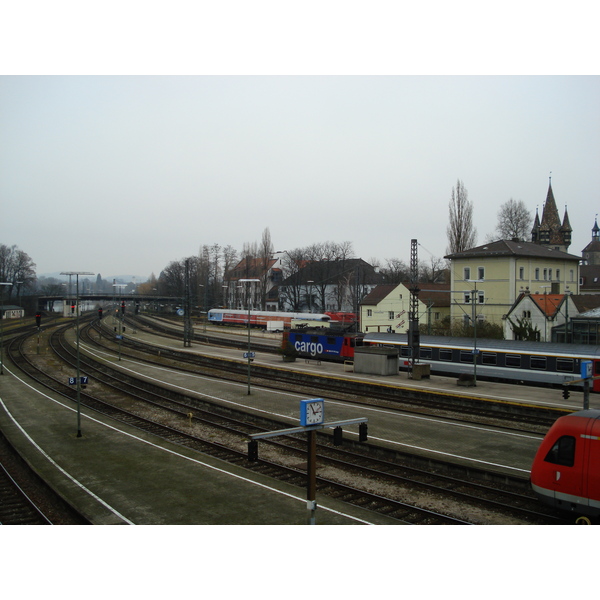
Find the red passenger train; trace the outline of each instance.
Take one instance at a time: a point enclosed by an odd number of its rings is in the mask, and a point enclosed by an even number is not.
[[[600,410],[582,410],[560,418],[552,425],[537,451],[531,470],[531,483],[533,491],[540,500],[559,509],[594,518],[600,517]]]

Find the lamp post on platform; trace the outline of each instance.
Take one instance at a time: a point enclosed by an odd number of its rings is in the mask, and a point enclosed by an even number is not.
[[[3,375],[3,344],[2,346],[3,336],[4,304],[4,286],[12,286],[12,283],[0,282],[0,286],[2,286],[1,302],[0,313],[0,375]]]
[[[127,287],[127,284],[113,284],[113,288],[118,288],[119,292],[119,300],[121,303],[121,307],[116,307],[117,315],[120,310],[120,319],[116,316],[119,326],[118,337],[118,360],[121,361],[121,344],[123,336],[124,324],[124,302],[122,298],[123,293],[123,289]]]
[[[82,437],[81,428],[81,400],[80,402],[81,390],[80,363],[80,346],[79,323],[79,316],[80,312],[79,303],[79,275],[94,275],[94,273],[88,272],[70,272],[61,272],[61,275],[69,275],[69,282],[72,275],[76,275],[76,301],[75,305],[76,325],[76,383],[77,405],[77,437]]]
[[[260,282],[260,280],[256,278],[251,279],[240,279],[239,282],[247,284],[247,298],[248,312],[247,321],[248,341],[247,358],[248,364],[247,387],[247,395],[251,395],[250,385],[251,363],[251,349],[250,326],[250,316],[251,318],[250,309],[251,305],[250,300],[250,284],[254,282]]]

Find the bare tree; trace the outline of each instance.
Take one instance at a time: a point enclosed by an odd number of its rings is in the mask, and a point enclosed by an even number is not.
[[[533,219],[531,214],[527,209],[525,204],[522,200],[516,201],[512,198],[500,206],[498,213],[498,221],[496,231],[500,239],[516,240],[523,241],[530,233]]]
[[[225,284],[228,280],[228,274],[234,267],[238,261],[238,255],[236,250],[230,245],[228,245],[222,250],[223,264],[223,281],[221,282],[222,296],[223,305],[228,306],[232,303],[235,296],[233,289],[229,289],[236,284],[231,284],[226,289]]]
[[[409,279],[410,277],[410,268],[404,260],[397,258],[390,258],[385,260],[386,266],[380,269],[380,271],[385,277],[386,283],[400,283]]]
[[[300,310],[302,300],[300,284],[301,282],[301,272],[303,267],[306,263],[305,249],[299,248],[286,252],[282,260],[283,279],[288,281],[286,286],[280,286],[279,291],[280,304],[286,310],[290,310],[296,312]]]
[[[170,262],[160,274],[158,280],[158,289],[159,293],[171,296],[179,297],[183,298],[185,286],[185,260]]]
[[[260,303],[260,307],[263,311],[266,308],[267,294],[270,288],[270,268],[272,263],[272,259],[274,251],[269,228],[265,228],[262,235],[261,241],[258,247],[258,254],[257,258],[261,282],[258,285],[258,290]]]
[[[446,262],[443,259],[431,256],[429,262],[421,261],[419,265],[420,281],[428,283],[443,283],[448,269]]]
[[[476,230],[473,223],[473,205],[468,199],[468,192],[461,181],[457,180],[456,188],[453,188],[451,198],[449,205],[449,223],[447,227],[447,232],[449,244],[447,250],[448,254],[452,254],[462,252],[474,246],[476,242]]]
[[[0,243],[0,281],[14,284],[7,287],[5,299],[17,294],[17,290],[21,285],[25,289],[34,285],[36,280],[35,264],[29,256],[15,245],[9,247]]]

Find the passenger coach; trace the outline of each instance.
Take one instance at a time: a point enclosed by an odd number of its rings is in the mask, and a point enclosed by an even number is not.
[[[536,384],[560,385],[580,378],[582,360],[591,360],[593,364],[593,375],[600,375],[600,350],[598,346],[481,339],[476,342],[476,365],[478,378],[501,381],[505,380]],[[437,336],[421,336],[419,359],[430,364],[432,373],[451,376],[472,372],[473,363],[474,339]],[[364,345],[395,347],[399,349],[400,370],[408,368],[408,360],[411,356],[411,351],[406,334],[366,333],[363,341]],[[600,393],[600,380],[594,380],[592,390]]]
[[[253,311],[241,310],[219,309],[212,309],[208,311],[208,321],[212,323],[221,324],[234,324],[247,325],[249,317],[251,326],[266,328],[269,323],[281,323],[281,330],[285,327],[290,327],[292,320],[298,320],[328,322],[332,319],[326,314],[268,311]]]

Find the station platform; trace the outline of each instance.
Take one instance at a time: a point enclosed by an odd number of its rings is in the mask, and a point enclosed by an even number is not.
[[[443,394],[469,398],[512,403],[574,411],[583,408],[583,395],[580,391],[572,390],[570,399],[564,399],[560,389],[489,381],[484,379],[479,379],[475,387],[458,387],[457,378],[434,374],[419,380],[409,378],[405,371],[401,371],[395,376],[370,375],[353,373],[352,366],[338,362],[298,359],[291,363],[283,363],[280,355],[266,352],[256,352],[253,364],[336,378],[341,378],[404,389]],[[189,347],[183,347],[183,338],[179,340],[140,330],[128,330],[127,336],[153,345],[166,347],[186,352],[203,354],[243,362],[244,350],[221,347],[214,345],[195,342]],[[208,328],[211,334],[218,333],[245,341],[247,337],[246,330],[212,326]],[[251,339],[259,341],[280,339],[280,335],[257,330],[251,330]],[[590,408],[600,408],[600,394],[590,394]]]
[[[133,524],[144,525],[302,525],[307,523],[306,490],[270,479],[246,469],[198,453],[127,426],[81,407],[81,437],[77,437],[76,404],[46,390],[19,372],[6,359],[0,382],[0,429],[39,475],[95,525]],[[325,499],[321,501],[317,495],[316,525],[400,524],[396,520],[374,514],[340,501]]]

